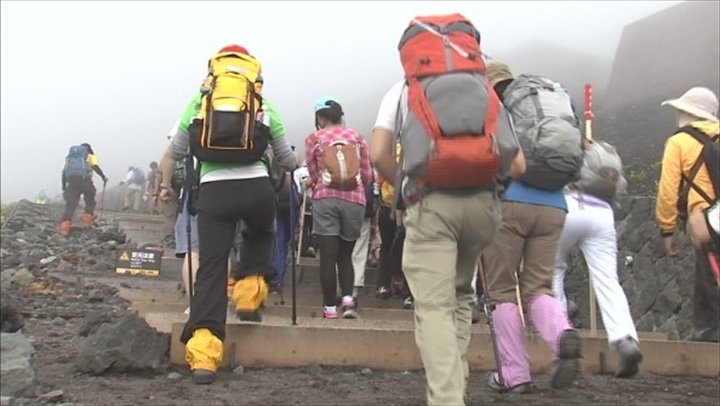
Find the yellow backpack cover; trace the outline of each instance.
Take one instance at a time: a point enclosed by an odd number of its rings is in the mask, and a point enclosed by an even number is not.
[[[261,64],[255,57],[238,52],[219,52],[208,61],[208,74],[201,88],[202,96],[199,114],[190,129],[194,149],[193,154],[203,161],[229,163],[251,163],[259,160],[267,147],[269,139],[269,117],[263,117],[262,98],[256,91],[256,83],[261,71]]]

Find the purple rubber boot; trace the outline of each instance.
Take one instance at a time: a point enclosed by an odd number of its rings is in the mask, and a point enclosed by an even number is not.
[[[513,303],[501,303],[496,305],[492,313],[493,321],[500,358],[501,371],[503,380],[502,385],[495,375],[491,375],[491,380],[495,382],[496,386],[491,385],[494,389],[512,391],[530,386],[531,380],[529,358],[525,343],[524,332],[518,306]]]
[[[548,295],[541,295],[531,300],[528,307],[531,320],[540,336],[552,352],[553,364],[550,371],[550,383],[553,388],[559,389],[569,386],[578,375],[580,371],[581,341],[577,331],[573,330],[564,310],[556,299]]]

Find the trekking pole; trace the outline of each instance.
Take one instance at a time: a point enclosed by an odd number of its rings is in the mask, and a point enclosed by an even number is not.
[[[490,298],[486,274],[482,254],[478,260],[477,266],[479,271],[480,281],[483,291],[483,298],[482,302],[484,311],[487,316],[487,323],[489,328],[498,374],[498,382],[501,387],[505,387],[504,382],[498,344],[494,327],[492,312],[495,307]]]
[[[106,183],[107,182],[103,181],[103,186],[101,194],[101,200],[99,216],[98,215],[98,220],[99,222],[102,218],[102,217],[104,210],[104,203],[106,187]]]
[[[296,246],[296,231],[293,220],[296,215],[295,210],[294,198],[296,194],[294,176],[294,171],[291,172],[290,180],[291,184],[289,189],[291,194],[290,199],[290,218],[291,240],[290,245],[292,266],[291,264],[292,282],[291,286],[292,294],[292,326],[297,326],[296,295],[296,254],[295,250]]]
[[[188,294],[190,303],[191,303],[194,289],[193,282],[193,275],[192,246],[192,242],[191,238],[192,234],[191,229],[191,223],[192,217],[189,212],[186,205],[186,213],[185,211],[186,219],[187,258],[188,260]],[[189,192],[186,192],[185,199],[189,199]]]
[[[593,118],[592,107],[592,85],[588,83],[585,86],[584,98],[585,100],[585,112],[584,110],[585,128],[586,133],[585,138],[590,142],[592,142],[592,122]],[[592,279],[588,273],[588,285],[589,293],[588,298],[589,302],[590,322],[590,329],[592,334],[595,335],[597,331],[597,315],[595,294]]]
[[[188,264],[188,292],[189,304],[191,307],[193,292],[194,294],[193,268],[192,253],[192,239],[191,224],[192,218],[190,211],[191,193],[192,189],[191,185],[193,172],[193,158],[191,154],[186,157],[186,182],[184,194],[184,199],[186,219],[186,244]]]

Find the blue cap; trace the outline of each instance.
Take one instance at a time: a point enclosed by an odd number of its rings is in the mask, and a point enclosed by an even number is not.
[[[331,101],[339,104],[336,99],[328,96],[326,96],[318,99],[315,104],[315,112],[325,109],[330,107],[330,103]]]

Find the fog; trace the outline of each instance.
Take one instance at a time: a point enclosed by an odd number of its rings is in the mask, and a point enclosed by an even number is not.
[[[60,194],[60,171],[69,146],[89,141],[113,187],[123,178],[128,166],[147,168],[150,161],[159,161],[167,144],[166,135],[198,88],[206,72],[207,59],[222,46],[233,43],[243,45],[263,62],[264,95],[279,108],[290,142],[302,150],[303,138],[313,130],[313,103],[319,96],[332,95],[344,106],[347,124],[368,137],[381,97],[402,74],[397,48],[398,39],[414,15],[460,12],[473,21],[482,34],[482,48],[487,55],[506,55],[529,44],[546,43],[611,60],[625,25],[680,2],[656,1],[406,2],[201,2],[179,1],[143,2],[0,2],[1,11],[1,87],[1,198],[3,203],[33,197],[43,188],[50,197]],[[514,72],[523,72],[523,66],[512,66]]]

